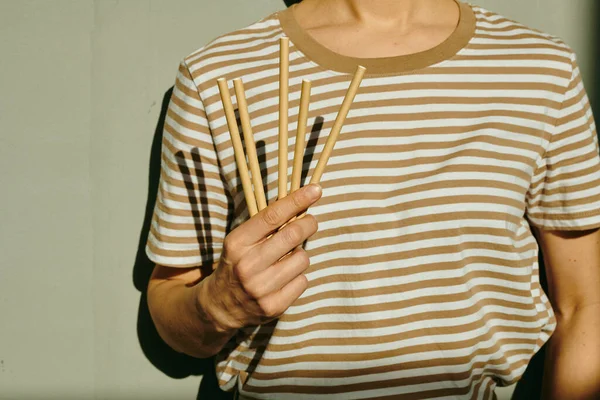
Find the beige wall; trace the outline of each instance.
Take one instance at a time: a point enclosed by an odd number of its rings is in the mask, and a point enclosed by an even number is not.
[[[51,2],[37,1],[0,1],[0,203],[0,398],[26,398],[31,392],[39,395],[67,393],[87,394],[94,388],[94,325],[92,301],[94,231],[92,221],[90,165],[90,119],[92,112],[90,70],[92,51],[89,45],[89,36],[93,15],[92,1]]]
[[[180,58],[221,33],[244,26],[283,6],[280,0],[0,0],[0,185],[2,204],[0,221],[0,399],[132,398],[196,398],[200,378],[172,379],[150,363],[142,351],[136,331],[140,293],[134,286],[134,264],[136,283],[142,282],[149,269],[142,256],[136,259],[148,194],[148,172],[150,151],[165,92],[172,85]],[[587,84],[591,81],[590,8],[594,0],[482,0],[478,3],[565,38],[578,51]],[[183,377],[187,371],[177,370],[171,360],[150,355],[151,360],[171,376]],[[145,350],[152,349],[152,334],[144,333],[145,341]],[[149,332],[142,322],[142,331]]]

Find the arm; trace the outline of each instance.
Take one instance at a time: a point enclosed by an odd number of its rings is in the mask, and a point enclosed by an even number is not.
[[[206,281],[199,268],[173,268],[156,265],[148,286],[148,304],[151,315],[158,332],[162,339],[176,351],[200,358],[206,358],[218,353],[236,331],[227,331],[216,326],[211,317],[210,306],[200,298],[205,297],[206,287]]]
[[[308,256],[300,245],[317,230],[316,219],[310,215],[296,220],[270,237],[270,235],[294,216],[300,214],[321,197],[321,189],[316,185],[309,185],[274,203],[235,229],[225,238],[223,255],[211,275],[203,276],[199,268],[171,268],[157,265],[151,277],[148,288],[148,306],[159,335],[170,346],[177,351],[199,358],[205,358],[217,354],[241,327],[261,325],[281,315],[307,288],[307,279],[303,274],[309,265]]]
[[[543,252],[547,274],[550,298],[557,320],[557,327],[548,344],[545,365],[542,395],[543,400],[567,399],[572,400],[590,400],[600,398],[600,230],[574,232],[541,230],[534,228]]]

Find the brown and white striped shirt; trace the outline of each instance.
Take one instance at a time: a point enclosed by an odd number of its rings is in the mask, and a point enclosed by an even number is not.
[[[600,227],[600,159],[595,125],[573,52],[559,39],[528,28],[482,8],[460,3],[461,19],[453,34],[443,44],[415,55],[361,60],[337,54],[315,42],[296,22],[292,8],[270,16],[246,28],[224,35],[182,60],[165,122],[160,189],[147,247],[148,256],[158,264],[176,267],[209,265],[219,258],[225,234],[249,218],[215,79],[243,77],[269,201],[274,201],[277,192],[278,40],[283,34],[290,38],[290,150],[294,147],[301,79],[313,81],[304,182],[309,180],[357,64],[368,68],[322,180],[323,197],[310,211],[318,220],[320,229],[305,245],[312,262],[307,273],[309,288],[280,319],[269,325],[242,329],[218,356],[217,373],[222,388],[238,390],[242,398],[271,399],[427,399],[434,398],[491,399],[494,387],[518,381],[531,357],[550,336],[555,326],[554,314],[538,280],[538,246],[528,223],[544,229],[579,230]]]

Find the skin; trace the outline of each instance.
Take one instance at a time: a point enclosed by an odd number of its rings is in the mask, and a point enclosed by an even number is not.
[[[545,231],[534,229],[543,252],[549,288],[548,294],[557,318],[557,327],[548,344],[545,365],[542,399],[555,400],[563,399],[582,400],[600,399],[600,229],[577,232]]]
[[[453,0],[327,0],[304,0],[295,8],[295,16],[300,26],[318,42],[336,53],[351,57],[368,58],[389,57],[417,53],[432,48],[441,43],[453,33],[459,20],[459,8]]]
[[[310,263],[306,252],[299,246],[317,231],[317,220],[309,214],[292,222],[276,233],[280,227],[295,216],[305,211],[321,197],[321,188],[313,183],[274,203],[235,229],[225,238],[222,256],[211,275],[203,276],[200,268],[181,269],[156,266],[151,277],[148,288],[148,301],[149,309],[158,332],[165,342],[177,351],[201,358],[216,355],[239,328],[264,324],[278,317],[306,290],[308,282],[304,274]]]
[[[268,235],[318,200],[321,191],[317,187],[315,197],[310,198],[307,187],[273,204],[229,234],[224,243],[224,255],[209,276],[203,276],[200,268],[179,269],[156,265],[148,287],[148,301],[151,314],[160,335],[175,350],[201,358],[216,355],[240,327],[265,323],[281,315],[307,288],[307,280],[303,274],[310,264],[306,253],[297,247],[317,230],[316,220],[309,215],[290,224],[267,240]],[[543,392],[543,399],[590,400],[600,398],[600,230],[573,232],[545,231],[532,227],[543,252],[549,284],[549,297],[557,316],[557,328],[548,345]],[[455,29],[460,14],[454,0],[305,0],[296,7],[295,16],[301,26],[322,45],[340,54],[359,58],[388,57],[415,53],[429,49],[444,41]]]

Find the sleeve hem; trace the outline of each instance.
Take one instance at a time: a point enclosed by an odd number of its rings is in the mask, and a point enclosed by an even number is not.
[[[216,262],[214,258],[209,259],[205,257],[199,256],[175,257],[169,257],[161,256],[155,253],[146,244],[145,251],[148,258],[155,264],[167,267],[176,268],[191,268],[195,267],[200,268],[204,266],[211,266]]]
[[[573,212],[566,214],[556,214],[540,213],[538,218],[535,213],[536,219],[541,219],[555,221],[572,220],[579,217],[583,218],[588,217],[600,215],[600,209],[590,210],[577,212]]]
[[[600,216],[600,210],[593,210],[579,213],[569,214],[568,219],[563,215],[559,216],[543,216],[544,223],[539,223],[532,221],[529,217],[525,218],[530,225],[545,231],[553,230],[558,231],[585,231],[600,228],[600,217],[586,224],[582,224],[576,220],[572,220],[571,217],[589,217]],[[567,222],[572,221],[574,225],[560,225]],[[539,220],[543,218],[535,218]]]

